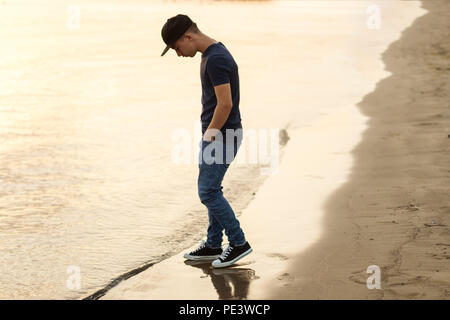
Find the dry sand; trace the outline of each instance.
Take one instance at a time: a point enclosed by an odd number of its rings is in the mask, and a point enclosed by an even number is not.
[[[375,91],[365,96],[358,106],[344,106],[303,128],[288,128],[290,138],[277,174],[269,177],[239,219],[255,251],[232,268],[213,270],[208,263],[183,263],[182,253],[169,258],[125,281],[108,291],[104,299],[372,299],[447,299],[450,286],[449,250],[450,176],[450,148],[449,88],[450,52],[449,33],[450,3],[446,0],[423,1],[423,7],[430,12],[416,20],[382,56],[387,70],[393,74],[377,84]],[[381,268],[381,289],[368,290],[366,268],[375,264]],[[365,124],[361,122],[362,113],[369,119]],[[324,206],[323,194],[331,194]],[[304,155],[313,151],[314,157]]]

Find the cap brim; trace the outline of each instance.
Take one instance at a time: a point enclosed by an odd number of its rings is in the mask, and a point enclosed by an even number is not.
[[[166,47],[162,53],[161,56],[165,55],[167,52],[171,47],[169,45],[167,46]]]

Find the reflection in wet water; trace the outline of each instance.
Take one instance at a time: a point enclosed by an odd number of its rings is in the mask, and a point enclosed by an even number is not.
[[[253,269],[236,267],[237,268],[229,268],[219,269],[211,267],[211,262],[203,261],[194,261],[186,260],[185,264],[202,270],[205,275],[210,277],[213,285],[218,295],[218,299],[223,300],[223,299],[240,300],[247,299],[250,283],[252,281],[258,278]]]

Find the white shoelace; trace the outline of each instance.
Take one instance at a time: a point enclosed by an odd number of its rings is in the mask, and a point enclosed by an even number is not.
[[[223,260],[225,260],[231,251],[232,251],[233,247],[229,246],[228,246],[225,251],[221,254],[220,258]]]
[[[203,240],[202,239],[200,246],[192,252],[194,253],[197,252],[204,248],[205,248],[206,244],[207,243]]]

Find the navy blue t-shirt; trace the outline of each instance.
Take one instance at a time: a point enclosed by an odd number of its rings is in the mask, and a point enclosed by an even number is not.
[[[232,56],[222,42],[218,42],[209,46],[202,55],[200,72],[202,87],[202,105],[203,107],[201,115],[202,128],[203,134],[211,122],[217,103],[217,99],[215,94],[214,87],[226,83],[230,83],[232,99],[232,108],[228,118],[221,130],[225,134],[225,129],[230,128],[234,129],[242,127],[241,122],[241,118],[239,108],[239,99],[240,97],[238,67]]]

